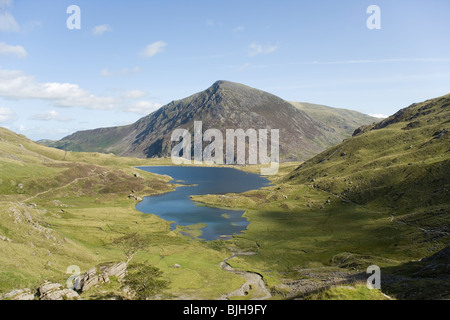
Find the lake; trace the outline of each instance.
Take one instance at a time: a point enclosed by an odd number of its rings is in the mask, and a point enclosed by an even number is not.
[[[147,197],[135,207],[141,212],[149,214],[154,214],[167,221],[174,222],[171,226],[172,230],[176,229],[177,225],[184,226],[190,226],[200,224],[207,224],[201,229],[202,233],[199,238],[208,241],[230,236],[234,234],[239,234],[246,229],[249,223],[247,219],[242,216],[245,211],[224,209],[205,206],[191,200],[189,196],[196,195],[238,193],[262,188],[270,185],[270,181],[266,178],[258,175],[231,168],[217,167],[187,167],[165,166],[153,166],[149,167],[138,167],[138,169],[153,173],[170,176],[175,180],[171,182],[184,185],[177,187],[175,191],[159,195]]]

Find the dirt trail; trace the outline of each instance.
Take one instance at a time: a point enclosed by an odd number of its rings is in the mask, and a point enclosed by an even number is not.
[[[77,178],[67,184],[66,185],[50,189],[36,194],[22,201],[21,202],[25,203],[44,194],[49,193],[56,190],[61,189],[63,189],[68,187],[71,185],[83,180],[86,180],[95,177],[100,176],[104,176],[109,174],[109,172],[107,170],[106,172],[102,172],[98,174],[94,174],[90,176],[86,177]]]
[[[259,296],[251,299],[252,300],[263,300],[271,298],[272,296],[265,284],[261,275],[257,273],[246,271],[239,271],[232,268],[227,261],[238,256],[243,256],[256,255],[256,252],[240,252],[233,255],[225,259],[221,264],[222,269],[225,271],[240,275],[247,281],[238,289],[234,291],[227,294],[222,295],[219,300],[226,300],[230,297],[242,296],[246,296],[251,289],[259,293]]]

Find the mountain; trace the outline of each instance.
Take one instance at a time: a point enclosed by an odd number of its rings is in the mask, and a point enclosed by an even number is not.
[[[385,217],[374,223],[367,223],[358,230],[368,238],[377,234],[382,243],[378,249],[361,250],[358,256],[354,247],[345,254],[345,265],[356,265],[365,261],[378,265],[382,264],[374,256],[404,260],[404,263],[387,265],[382,270],[382,291],[401,299],[444,299],[450,296],[450,262],[449,258],[450,218],[450,94],[441,97],[414,104],[377,123],[360,127],[354,133],[352,137],[307,161],[285,176],[284,180],[287,184],[300,186],[307,185],[334,198],[340,199],[342,209],[355,205],[369,212],[369,217]],[[377,226],[377,231],[366,233],[370,226]]]
[[[319,124],[319,129],[326,138],[326,140],[331,144],[328,146],[339,144],[345,139],[351,137],[355,129],[363,125],[368,125],[380,121],[380,119],[351,110],[339,108],[333,108],[328,106],[301,102],[289,102],[294,106],[300,110],[304,111],[309,116]]]
[[[287,176],[286,181],[304,184],[312,184],[316,187],[358,204],[386,210],[399,219],[428,226],[445,233],[450,232],[450,225],[448,208],[450,201],[450,136],[449,132],[450,116],[450,94],[441,97],[414,104],[377,123],[360,127],[354,132],[353,137],[305,162]]]
[[[181,100],[171,102],[158,110],[130,125],[77,132],[56,142],[50,142],[49,145],[61,149],[75,151],[92,151],[144,158],[159,157],[169,157],[175,142],[171,142],[171,135],[174,130],[180,128],[187,129],[193,134],[194,121],[203,121],[203,131],[212,128],[219,129],[225,138],[226,129],[280,129],[280,155],[282,159],[303,160],[310,158],[328,147],[341,141],[341,134],[330,139],[330,133],[337,131],[333,127],[315,120],[305,112],[296,108],[291,104],[269,93],[240,84],[226,81],[217,81],[208,89]],[[370,123],[371,120],[359,123],[354,129],[362,124]]]

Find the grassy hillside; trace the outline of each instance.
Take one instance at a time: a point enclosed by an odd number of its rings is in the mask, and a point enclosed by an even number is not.
[[[450,136],[447,131],[450,118],[450,95],[417,104],[401,110],[394,115],[378,123],[357,129],[353,138],[328,150],[300,166],[289,175],[288,181],[303,184],[314,184],[316,188],[339,195],[356,203],[384,210],[395,211],[394,215],[401,215],[420,208],[444,207],[449,204],[450,184],[448,173],[450,169]]]
[[[331,145],[335,145],[352,136],[354,130],[363,125],[368,125],[380,121],[380,119],[351,110],[330,107],[322,105],[300,102],[289,102],[296,108],[303,111],[314,120],[319,123],[319,127]]]
[[[116,157],[104,154],[67,152],[43,146],[0,127],[0,295],[18,288],[36,288],[46,280],[54,281],[64,284],[68,276],[66,272],[69,266],[76,265],[84,272],[102,263],[126,260],[125,251],[113,243],[116,239],[132,234],[139,234],[146,239],[146,246],[134,256],[133,261],[148,261],[162,270],[165,278],[171,281],[170,294],[174,296],[191,296],[197,298],[215,298],[238,288],[244,281],[241,277],[222,271],[219,263],[231,254],[221,247],[214,248],[209,244],[194,241],[170,229],[169,223],[153,215],[141,214],[135,208],[136,200],[128,198],[131,192],[140,197],[172,190],[173,186],[168,184],[168,178],[137,170],[134,165],[170,164],[170,160],[147,160]],[[99,289],[96,298],[105,297],[104,289]],[[181,264],[181,269],[170,268],[175,264]],[[84,298],[93,298],[86,294]]]
[[[302,164],[285,164],[277,177],[273,177],[274,186],[261,191],[254,191],[239,195],[193,197],[197,200],[216,205],[248,208],[247,215],[251,222],[245,235],[234,238],[236,245],[242,249],[256,251],[258,255],[240,258],[233,261],[233,267],[253,270],[262,274],[275,291],[286,296],[310,297],[311,292],[323,290],[336,284],[368,279],[364,271],[371,263],[380,266],[382,274],[382,291],[396,298],[412,298],[425,299],[450,297],[450,266],[447,246],[450,240],[450,193],[450,143],[447,129],[450,121],[450,95],[406,107],[386,120],[357,130],[355,136]],[[437,259],[422,259],[437,254]],[[326,297],[326,294],[312,294],[316,297]]]

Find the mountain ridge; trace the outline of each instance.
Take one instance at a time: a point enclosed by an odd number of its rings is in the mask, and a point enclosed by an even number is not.
[[[77,132],[64,138],[60,141],[48,143],[49,146],[71,151],[84,151],[110,153],[122,156],[130,156],[143,158],[162,157],[169,157],[174,143],[170,141],[171,133],[178,128],[188,129],[192,134],[194,121],[202,121],[204,130],[212,128],[218,129],[225,135],[226,129],[280,129],[280,152],[283,160],[305,160],[339,142],[336,138],[326,133],[334,130],[288,102],[272,94],[241,84],[223,80],[219,80],[205,90],[179,100],[174,100],[152,113],[129,125],[117,127],[102,128]]]

